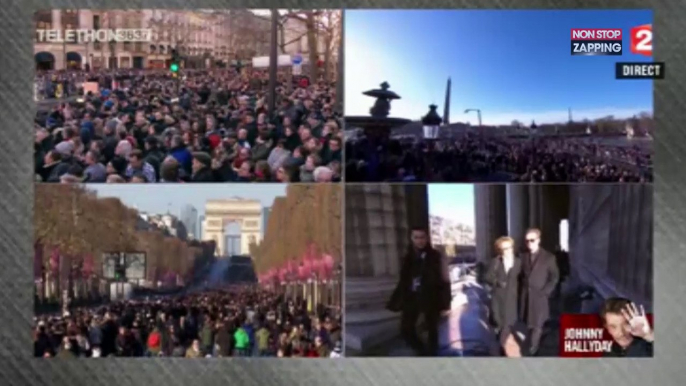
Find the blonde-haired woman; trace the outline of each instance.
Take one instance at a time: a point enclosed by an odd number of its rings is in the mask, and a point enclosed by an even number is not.
[[[515,253],[515,241],[510,237],[505,236],[497,239],[495,245],[497,256],[493,258],[486,275],[486,281],[491,287],[491,310],[501,346],[507,356],[517,356],[516,352],[514,352],[512,342],[514,338],[514,327],[519,320],[518,309],[518,304],[521,268],[521,262]]]

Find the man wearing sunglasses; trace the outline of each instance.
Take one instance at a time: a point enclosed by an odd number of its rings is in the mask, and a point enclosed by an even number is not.
[[[540,247],[541,231],[535,228],[527,230],[525,239],[527,251],[522,258],[522,274],[523,272],[521,315],[526,322],[529,330],[529,355],[536,356],[543,333],[543,328],[549,317],[549,300],[556,287],[559,280],[559,272],[555,256],[551,253]]]

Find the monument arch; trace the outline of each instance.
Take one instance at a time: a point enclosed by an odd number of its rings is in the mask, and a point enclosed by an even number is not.
[[[205,218],[202,225],[204,238],[214,240],[217,244],[217,254],[220,256],[243,255],[249,254],[249,246],[251,242],[259,242],[262,238],[263,225],[262,206],[261,201],[236,198],[221,200],[211,200],[206,203],[205,210]]]

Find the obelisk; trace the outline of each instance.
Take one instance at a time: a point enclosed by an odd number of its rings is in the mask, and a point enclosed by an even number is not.
[[[449,125],[450,121],[449,122],[450,106],[451,82],[451,79],[449,76],[447,83],[446,93],[445,98],[444,111],[443,124],[445,125]]]

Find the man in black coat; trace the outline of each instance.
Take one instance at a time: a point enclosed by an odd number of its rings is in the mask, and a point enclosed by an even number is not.
[[[388,309],[395,312],[401,311],[401,334],[409,346],[418,354],[424,356],[437,356],[439,349],[439,334],[438,330],[441,312],[449,308],[451,299],[450,285],[443,277],[442,255],[429,245],[428,231],[423,228],[414,228],[411,232],[412,247],[405,256],[402,261],[399,281],[388,304]],[[422,313],[428,333],[428,344],[426,345],[421,341],[417,333],[417,321]]]
[[[540,247],[541,230],[533,228],[526,231],[526,240],[527,252],[522,255],[522,294],[521,315],[527,323],[529,331],[530,343],[529,353],[533,356],[538,350],[543,331],[544,324],[550,318],[549,301],[550,297],[554,291],[559,280],[559,272],[556,259],[554,255]]]

